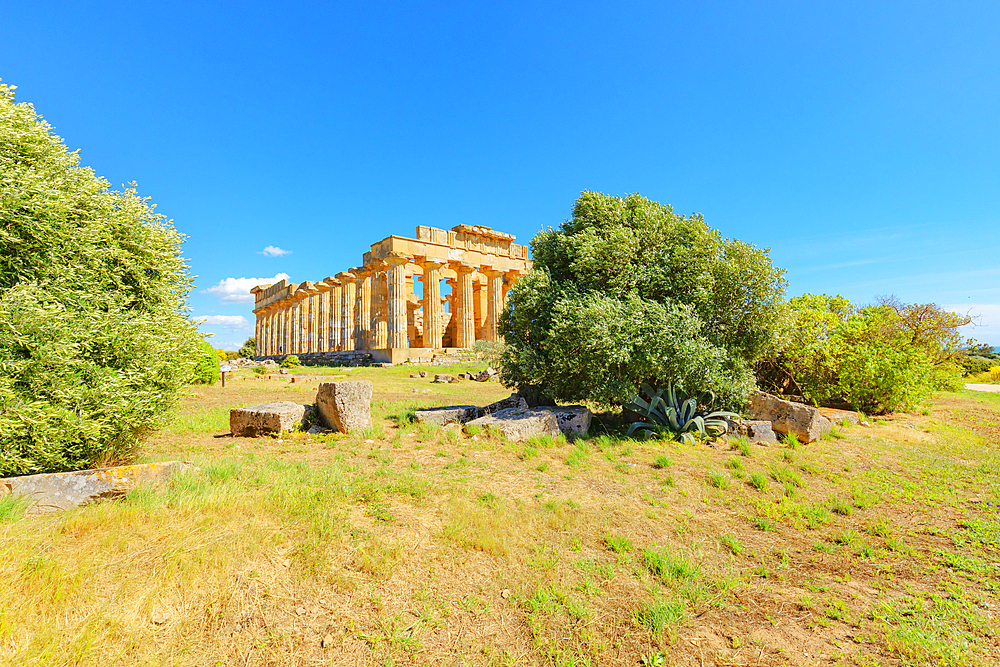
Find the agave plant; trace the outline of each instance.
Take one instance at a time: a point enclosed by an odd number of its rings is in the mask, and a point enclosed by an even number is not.
[[[726,419],[739,417],[736,413],[720,410],[710,410],[716,396],[710,391],[697,398],[689,396],[681,389],[669,384],[666,388],[655,389],[644,383],[640,388],[649,401],[645,400],[638,394],[634,394],[623,407],[642,416],[646,421],[633,422],[626,433],[626,437],[638,432],[647,437],[668,435],[683,442],[693,444],[695,440],[695,432],[701,437],[722,435],[729,431],[729,423]],[[707,406],[704,410],[698,411],[699,404]]]

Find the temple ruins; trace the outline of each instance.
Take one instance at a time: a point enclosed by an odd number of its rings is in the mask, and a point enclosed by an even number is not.
[[[498,341],[498,322],[511,286],[532,267],[526,246],[513,243],[515,237],[483,226],[459,225],[449,231],[418,225],[415,239],[392,235],[371,246],[371,251],[364,254],[362,265],[316,282],[290,283],[284,280],[272,285],[254,287],[256,324],[257,359],[281,359],[292,353],[307,363],[348,363],[362,355],[378,362],[399,363],[409,360],[432,360],[435,356],[473,347],[476,340]],[[415,294],[414,285],[418,277],[422,285],[422,297]],[[442,280],[450,287],[450,294],[443,293]]]

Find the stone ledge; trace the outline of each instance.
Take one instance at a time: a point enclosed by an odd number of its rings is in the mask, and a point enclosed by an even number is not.
[[[142,485],[161,484],[169,480],[172,476],[199,468],[187,462],[169,461],[154,463],[131,465],[71,472],[38,474],[0,479],[0,495],[15,495],[24,497],[33,502],[27,513],[38,514],[64,510],[83,505],[103,499],[121,496]]]

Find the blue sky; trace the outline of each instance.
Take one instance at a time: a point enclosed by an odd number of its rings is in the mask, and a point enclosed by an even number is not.
[[[773,262],[788,271],[789,293],[838,292],[861,304],[888,293],[910,302],[933,302],[983,315],[972,336],[1000,346],[1000,4],[993,2],[406,3],[0,2],[0,79],[18,87],[17,100],[31,102],[84,161],[117,186],[133,180],[189,238],[184,248],[198,285],[190,300],[195,315],[212,318],[213,345],[236,349],[250,332],[251,306],[239,300],[252,279],[319,279],[358,264],[369,245],[391,234],[412,235],[415,225],[485,224],[514,234],[526,244],[537,230],[563,222],[580,190],[642,194],[686,213],[700,211],[721,233],[771,249]]]

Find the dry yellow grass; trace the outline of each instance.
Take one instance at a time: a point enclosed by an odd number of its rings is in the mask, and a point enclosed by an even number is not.
[[[124,499],[50,516],[20,518],[13,510],[0,525],[0,663],[22,665],[326,665],[443,664],[634,665],[643,659],[681,665],[997,664],[995,599],[1000,523],[986,502],[998,503],[1000,401],[957,394],[940,397],[930,416],[899,415],[869,429],[842,426],[840,437],[795,448],[735,447],[623,441],[606,435],[570,444],[562,440],[513,445],[487,433],[467,435],[405,423],[406,409],[416,405],[488,402],[507,393],[495,384],[432,385],[396,368],[349,371],[375,381],[377,426],[364,435],[246,439],[226,438],[228,407],[286,398],[308,403],[326,369],[289,380],[235,380],[226,387],[194,387],[175,425],[147,445],[149,459],[189,458],[202,468],[162,489],[141,489]]]

